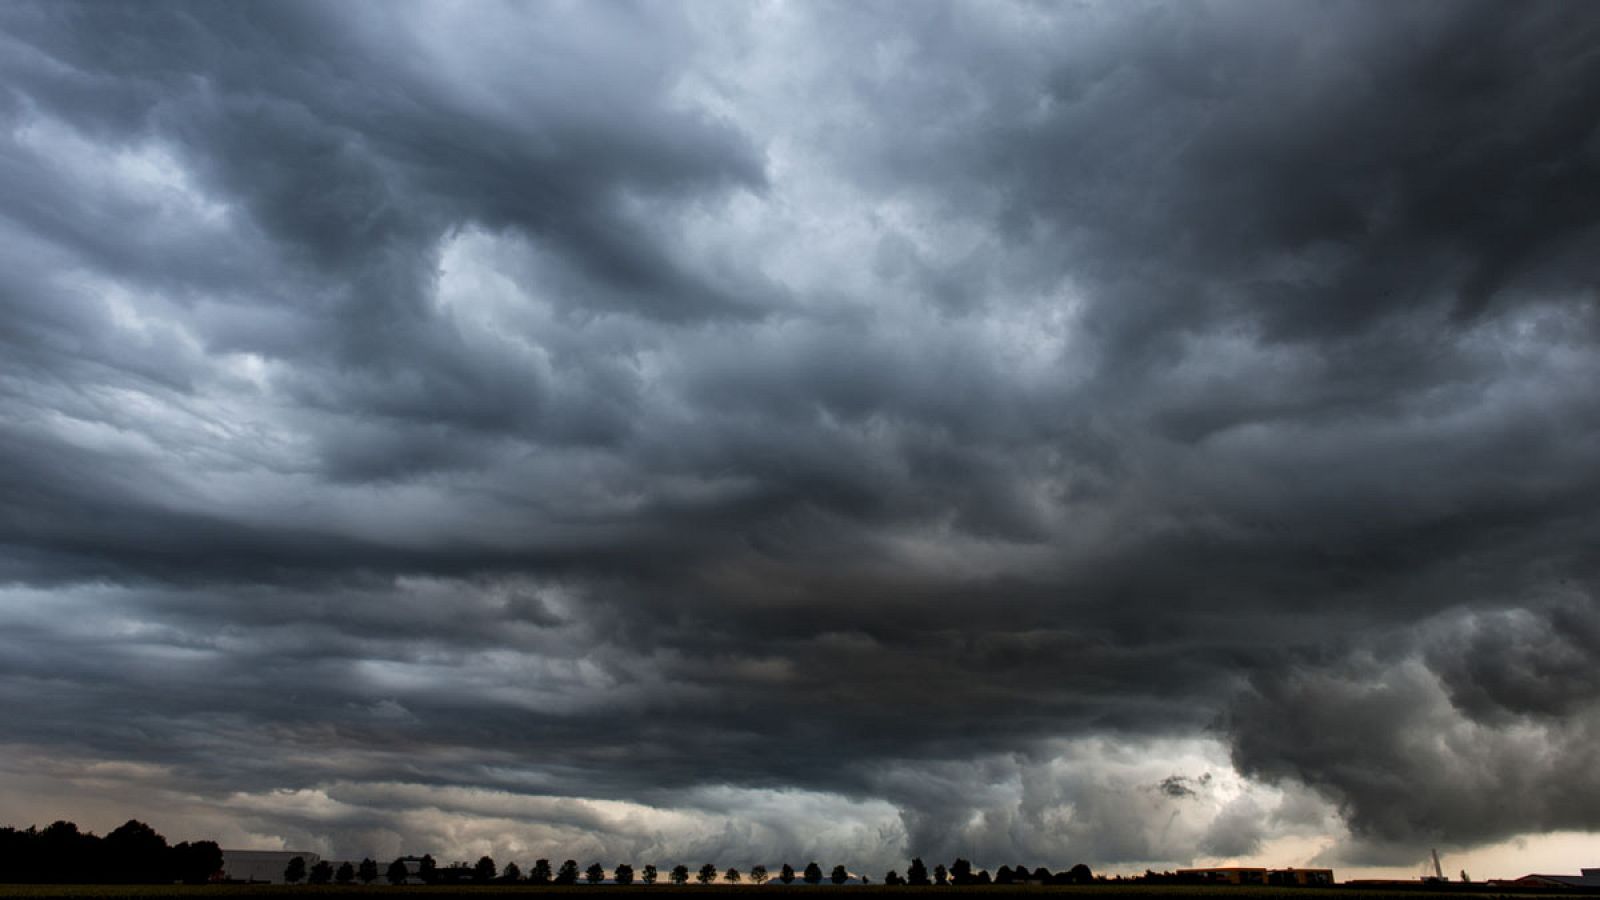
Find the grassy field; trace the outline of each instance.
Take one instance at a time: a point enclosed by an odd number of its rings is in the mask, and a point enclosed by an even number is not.
[[[330,900],[377,895],[408,895],[417,900],[503,900],[510,895],[668,895],[681,898],[761,892],[844,892],[853,897],[932,895],[949,897],[972,894],[994,898],[1036,897],[1047,895],[1115,900],[1391,900],[1444,900],[1463,897],[1552,896],[1548,892],[1530,893],[1464,886],[1446,891],[1372,888],[1306,888],[1142,885],[1109,883],[1083,886],[1039,887],[991,886],[971,889],[891,887],[881,885],[809,886],[798,883],[788,886],[773,883],[763,886],[700,886],[696,885],[535,887],[525,886],[445,887],[228,885],[184,886],[145,885],[0,885],[0,899],[53,900],[252,900]],[[1553,896],[1574,896],[1576,892],[1562,891]]]

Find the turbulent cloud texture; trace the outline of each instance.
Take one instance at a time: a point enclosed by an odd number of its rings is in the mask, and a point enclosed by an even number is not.
[[[1599,14],[1581,4],[555,4],[9,4],[0,10],[0,712],[11,821],[147,813],[169,832],[354,854],[397,852],[860,863],[966,855],[981,864],[1157,864],[1249,856],[1288,836],[1352,862],[1600,825],[1597,556],[1600,539],[1600,247]]]

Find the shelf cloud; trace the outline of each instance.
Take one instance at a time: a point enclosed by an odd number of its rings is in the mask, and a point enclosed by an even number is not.
[[[1600,15],[1580,4],[640,4],[286,3],[10,3],[0,10],[0,738],[13,825],[75,817],[103,829],[139,813],[170,835],[341,852],[585,856],[900,865],[911,854],[998,864],[1160,865],[1252,856],[1286,835],[1356,865],[1558,831],[1599,831],[1600,352],[1600,132]]]

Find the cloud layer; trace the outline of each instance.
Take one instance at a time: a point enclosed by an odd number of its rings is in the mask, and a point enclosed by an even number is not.
[[[885,860],[964,853],[982,864],[1157,863],[1250,856],[1275,838],[1325,839],[1355,862],[1434,842],[1459,848],[1557,829],[1600,830],[1595,662],[1600,423],[1596,241],[1600,17],[1575,6],[1166,5],[548,5],[544,6],[46,4],[0,14],[0,710],[20,797],[124,795],[238,840],[314,843],[331,851],[661,854]],[[14,800],[13,819],[72,813]]]

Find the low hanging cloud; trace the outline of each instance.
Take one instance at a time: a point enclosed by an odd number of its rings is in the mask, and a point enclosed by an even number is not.
[[[965,855],[979,863],[1162,865],[1252,855],[1288,837],[1371,863],[1400,843],[1468,847],[1559,829],[1600,830],[1593,750],[1600,425],[1595,186],[1598,19],[1579,7],[1126,4],[1078,9],[952,2],[913,10],[879,5],[489,7],[461,17],[435,5],[9,4],[0,14],[0,704],[14,822],[168,812],[167,833],[377,853],[859,859],[865,866]]]
[[[1545,608],[1449,615],[1420,643],[1397,637],[1385,653],[1361,650],[1326,665],[1298,667],[1258,681],[1233,709],[1234,759],[1244,773],[1288,778],[1316,787],[1337,801],[1356,839],[1387,844],[1433,841],[1467,846],[1505,836],[1505,822],[1532,823],[1549,830],[1592,829],[1588,800],[1597,789],[1595,771],[1600,723],[1586,681],[1591,679],[1596,615],[1587,598],[1553,603]]]

